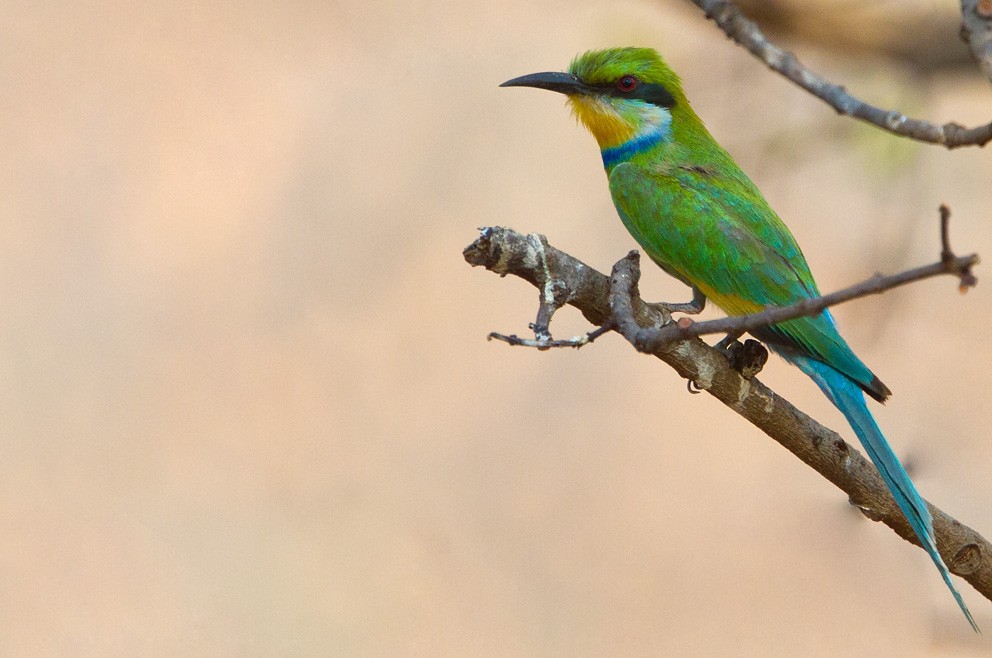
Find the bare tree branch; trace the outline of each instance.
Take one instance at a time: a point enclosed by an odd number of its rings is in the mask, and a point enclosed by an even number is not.
[[[962,21],[961,28],[961,37],[968,45],[973,57],[992,83],[992,0],[961,0]]]
[[[841,114],[855,117],[892,133],[919,141],[943,145],[949,149],[969,145],[983,146],[992,140],[992,123],[971,129],[954,122],[939,125],[928,121],[910,118],[895,110],[885,110],[869,104],[851,95],[842,87],[832,83],[803,65],[794,55],[771,43],[757,26],[743,15],[735,4],[728,0],[691,0],[734,41],[745,48],[772,69],[824,101]],[[991,0],[979,0],[979,4],[988,4]]]
[[[774,439],[846,493],[851,501],[870,518],[884,523],[909,542],[919,545],[917,538],[885,486],[874,466],[836,434],[793,406],[756,379],[746,379],[733,369],[723,354],[695,337],[651,345],[650,353],[673,367],[678,374],[712,395]],[[637,335],[646,328],[658,328],[664,320],[658,308],[641,300],[636,291],[636,257],[622,260],[615,269],[612,287],[610,278],[549,245],[542,236],[524,236],[510,229],[496,227],[481,229],[480,237],[462,252],[467,262],[502,275],[513,274],[530,282],[542,291],[553,285],[555,300],[575,307],[596,326],[615,328],[638,346]],[[939,550],[950,570],[966,580],[987,599],[992,600],[992,545],[985,538],[929,503]]]

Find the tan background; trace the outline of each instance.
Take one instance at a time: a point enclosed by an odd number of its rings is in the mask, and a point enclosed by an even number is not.
[[[947,150],[900,141],[841,118],[740,52],[692,9],[676,2],[342,2],[7,4],[0,53],[0,274],[0,655],[982,655],[992,647],[992,604],[958,581],[986,636],[973,637],[925,554],[850,508],[841,493],[706,395],[690,396],[674,373],[611,336],[580,352],[536,353],[484,341],[487,331],[524,332],[536,306],[533,287],[467,267],[460,254],[482,225],[546,232],[552,243],[604,270],[633,245],[612,210],[595,147],[553,94],[496,87],[509,76],[562,67],[581,49],[616,44],[655,45],[683,75],[693,104],[793,228],[825,290],[936,258],[936,205],[951,203],[957,249],[992,255],[992,172],[988,149]],[[878,417],[924,494],[978,529],[991,534],[989,324],[992,288],[980,268],[981,286],[962,298],[951,280],[936,280],[836,310],[848,339],[896,393]],[[972,70],[924,79],[861,54],[852,61],[808,47],[805,59],[871,100],[939,120],[989,121],[989,88]],[[849,437],[839,415],[802,376],[775,359],[761,378]],[[641,286],[650,299],[682,299],[684,288],[652,271]],[[586,329],[576,312],[564,312],[554,329],[566,336]]]

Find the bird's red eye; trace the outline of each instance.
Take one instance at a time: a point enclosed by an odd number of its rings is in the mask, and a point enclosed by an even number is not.
[[[639,82],[638,78],[632,75],[624,75],[617,80],[616,87],[623,92],[629,92],[634,90],[638,86]]]

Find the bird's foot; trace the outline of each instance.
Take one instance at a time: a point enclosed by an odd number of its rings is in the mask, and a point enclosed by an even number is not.
[[[742,343],[738,341],[739,334],[729,334],[713,347],[718,350],[727,358],[732,368],[740,374],[744,379],[750,379],[756,376],[763,368],[768,358],[768,351],[758,340],[748,339]]]
[[[706,304],[706,296],[699,290],[693,287],[693,297],[691,301],[683,303],[672,303],[660,302],[646,304],[657,309],[665,316],[669,316],[673,313],[680,313],[688,315],[696,315],[702,312]]]

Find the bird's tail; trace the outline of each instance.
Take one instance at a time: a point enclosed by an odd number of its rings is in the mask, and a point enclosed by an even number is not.
[[[937,549],[930,512],[879,428],[867,406],[861,388],[852,380],[827,364],[802,356],[793,355],[788,359],[814,380],[821,389],[846,418],[855,432],[920,541],[923,547],[927,551],[971,626],[976,632],[980,632],[971,614],[951,579],[949,571]]]

